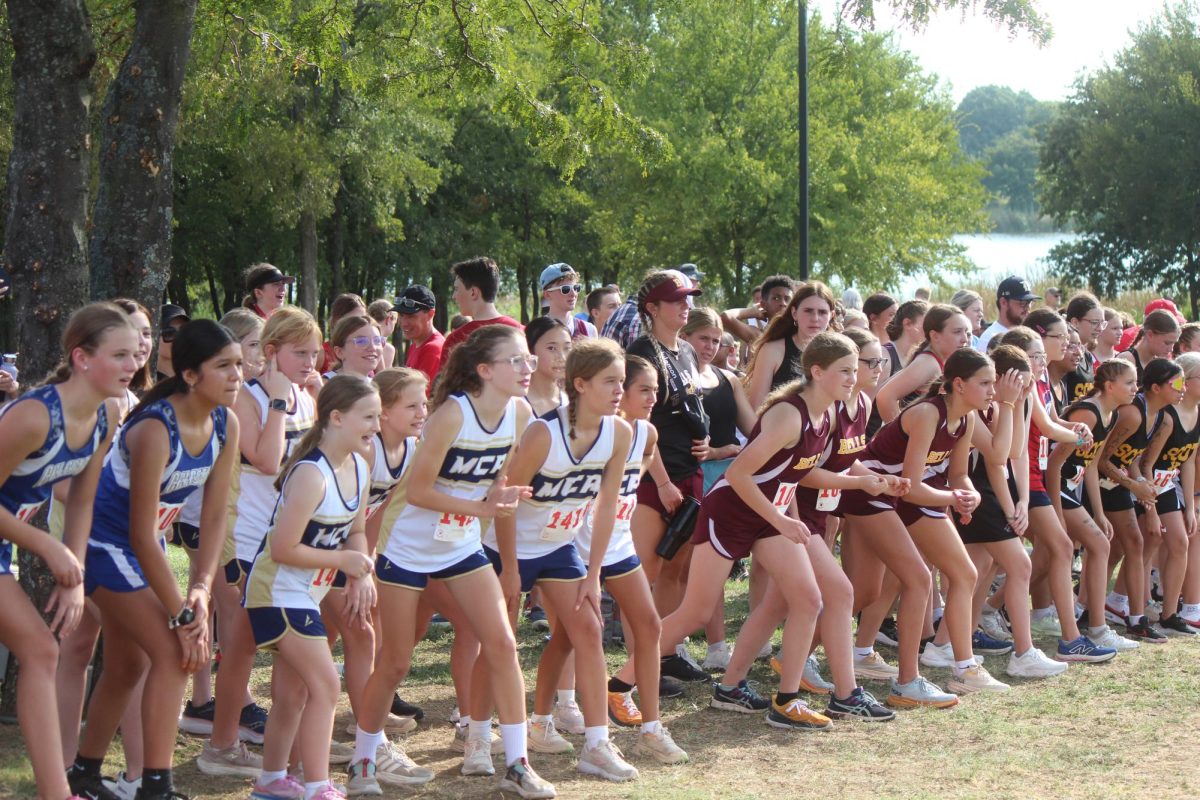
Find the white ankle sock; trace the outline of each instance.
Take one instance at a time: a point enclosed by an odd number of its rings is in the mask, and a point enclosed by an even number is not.
[[[660,735],[663,730],[661,720],[653,720],[655,721],[643,722],[641,729],[641,734],[649,733],[655,735]]]
[[[870,656],[874,652],[873,647],[854,647],[854,655],[858,658],[865,658]]]
[[[506,724],[499,725],[501,737],[505,751],[505,760],[506,766],[510,766],[519,760],[527,758],[527,728],[524,723]]]
[[[559,689],[557,692],[557,705],[562,706],[567,705],[575,701],[576,690]]]
[[[477,721],[472,719],[469,724],[468,734],[468,738],[479,739],[490,739],[491,725],[491,720]]]
[[[591,748],[596,746],[601,742],[608,738],[608,725],[602,725],[600,726],[589,726],[585,728],[585,747]]]

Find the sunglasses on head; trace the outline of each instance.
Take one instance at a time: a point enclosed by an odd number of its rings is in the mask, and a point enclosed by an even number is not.
[[[422,310],[432,310],[432,306],[411,298],[405,297],[399,299],[396,303],[396,308],[400,310],[408,312]]]
[[[561,292],[561,294],[566,295],[573,293],[577,294],[581,293],[583,286],[580,284],[566,284],[560,286],[547,289],[546,291],[551,293],[557,291]]]

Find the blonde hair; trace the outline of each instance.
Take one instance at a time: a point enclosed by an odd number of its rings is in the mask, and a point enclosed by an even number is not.
[[[261,343],[264,349],[269,345],[277,349],[284,344],[300,345],[315,340],[319,343],[323,340],[320,327],[310,313],[296,306],[283,305],[274,313],[262,328]]]
[[[578,391],[573,383],[575,379],[589,380],[613,364],[623,362],[624,354],[620,347],[614,340],[600,337],[591,337],[582,340],[575,344],[568,355],[566,363],[565,389],[568,399],[569,438],[575,439],[575,424],[577,409]]]
[[[1188,378],[1200,376],[1200,353],[1192,352],[1188,352],[1178,356],[1175,360],[1183,370],[1184,375]]]
[[[405,367],[390,367],[377,372],[372,379],[375,384],[380,395],[382,406],[386,408],[396,402],[404,392],[412,386],[419,385],[423,388],[428,382],[425,374],[417,370]]]
[[[264,324],[263,319],[253,312],[245,308],[236,308],[228,312],[220,319],[220,323],[230,330],[239,341],[261,330]]]
[[[318,447],[327,427],[331,414],[336,411],[345,412],[361,399],[378,393],[375,384],[358,376],[346,375],[337,375],[325,383],[317,398],[315,423],[303,436],[280,470],[279,475],[274,484],[277,491],[282,491],[284,483],[291,469],[301,460]]]
[[[71,378],[73,373],[73,354],[76,349],[81,349],[90,355],[94,354],[111,330],[124,327],[136,333],[138,332],[127,313],[120,307],[110,302],[97,302],[87,304],[72,313],[63,332],[61,342],[63,357],[59,365],[46,380],[47,384],[63,383]]]
[[[716,311],[707,307],[698,307],[689,309],[687,322],[680,331],[680,335],[686,337],[700,330],[713,327],[723,331],[723,326],[720,318]]]

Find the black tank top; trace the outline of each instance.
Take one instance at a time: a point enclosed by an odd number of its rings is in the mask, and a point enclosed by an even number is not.
[[[722,447],[737,442],[736,433],[737,407],[733,387],[721,369],[713,367],[717,374],[718,380],[716,386],[702,389],[704,407],[710,419],[710,447]]]
[[[1131,347],[1127,352],[1131,354],[1135,368],[1138,386],[1142,385],[1144,368],[1138,352],[1135,347]]]
[[[782,340],[784,344],[784,354],[779,367],[772,376],[770,388],[772,390],[802,376],[802,366],[801,361],[802,351],[795,344],[793,336],[789,335]]]

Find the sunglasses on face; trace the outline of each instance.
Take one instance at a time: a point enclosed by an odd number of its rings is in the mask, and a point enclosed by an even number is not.
[[[381,336],[356,336],[349,339],[350,342],[359,347],[365,347],[372,344],[379,346],[385,342],[385,338]]]
[[[160,337],[162,342],[167,343],[171,343],[175,340],[178,333],[178,329],[172,326],[166,326],[160,332]]]
[[[561,286],[550,288],[545,291],[552,293],[556,291],[561,292],[564,296],[572,293],[577,294],[581,293],[583,286],[580,284],[566,284]]]

